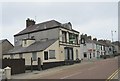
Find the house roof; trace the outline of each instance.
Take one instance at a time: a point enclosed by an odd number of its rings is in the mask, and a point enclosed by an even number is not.
[[[3,55],[9,54],[13,54],[26,53],[35,52],[42,51],[49,47],[51,45],[56,41],[58,40],[56,39],[48,39],[50,40],[42,41],[37,41],[29,46],[27,47],[17,46],[15,47],[7,53]]]
[[[3,39],[1,40],[0,41],[0,48],[1,50],[0,51],[2,51],[2,54],[6,53],[10,50],[14,48],[13,44],[11,44],[7,39]]]
[[[68,27],[64,27],[63,24],[62,24],[59,22],[55,20],[52,20],[48,21],[40,23],[33,25],[30,26],[25,28],[25,29],[19,32],[18,34],[14,35],[15,36],[21,35],[34,32],[45,30],[55,28],[61,27],[66,29],[70,29]],[[72,29],[70,30],[74,31],[79,32],[77,31]]]
[[[0,44],[4,42],[5,41],[9,41],[6,39],[2,39],[1,41],[0,39]]]
[[[94,41],[96,40],[89,40],[89,39],[85,41],[88,43],[93,43],[101,45],[108,46],[108,44],[104,42]],[[110,45],[110,44],[109,43],[109,45]]]
[[[60,23],[59,22],[54,20],[50,20],[50,21],[43,22],[38,24],[32,25],[19,32],[18,34],[14,35],[15,36],[23,34],[28,33],[35,31],[46,29],[52,28],[58,26],[60,26],[62,24]]]

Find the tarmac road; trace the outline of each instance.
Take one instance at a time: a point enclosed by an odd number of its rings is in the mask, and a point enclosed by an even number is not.
[[[74,66],[70,68],[64,69],[54,73],[45,75],[41,77],[39,76],[35,78],[38,79],[107,79],[110,75],[111,77],[111,74],[115,72],[118,68],[118,57],[114,57],[116,58],[112,58],[104,60],[103,60],[92,62],[88,64],[81,65],[81,64]]]
[[[13,80],[15,79],[19,79],[21,81],[21,79],[25,79],[25,81],[39,81],[39,79],[41,79],[40,81],[44,79],[47,80],[45,79],[49,79],[49,81],[50,81],[51,78],[51,81],[54,81],[56,79],[60,81],[63,81],[63,79],[67,79],[65,80],[70,79],[68,80],[75,79],[81,79],[83,80],[81,81],[85,81],[82,79],[87,79],[87,80],[90,79],[91,81],[95,80],[93,81],[96,81],[97,78],[97,81],[100,81],[101,78],[105,80],[101,80],[102,81],[110,81],[110,80],[107,80],[110,79],[117,79],[120,77],[116,75],[115,76],[112,74],[116,74],[116,73],[118,69],[120,64],[119,65],[118,62],[120,63],[120,56],[118,57],[110,58],[104,60],[100,60],[94,61],[84,62],[77,64],[67,66],[63,66],[50,69],[41,71],[33,72],[34,73],[29,73],[17,75],[12,76]],[[30,80],[31,78],[33,80]],[[119,57],[119,61],[118,60]],[[28,78],[29,80],[27,80]],[[112,80],[111,80],[111,81],[114,81]]]

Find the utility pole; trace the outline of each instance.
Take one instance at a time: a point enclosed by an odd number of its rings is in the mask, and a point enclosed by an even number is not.
[[[111,31],[112,43],[114,41],[113,36],[114,32],[115,33],[117,32],[112,30]]]

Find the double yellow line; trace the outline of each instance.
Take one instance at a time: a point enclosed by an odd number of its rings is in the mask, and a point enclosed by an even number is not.
[[[112,75],[108,77],[109,78],[105,81],[110,81],[111,80],[117,75],[120,70],[120,68],[119,68],[113,73],[112,74]]]

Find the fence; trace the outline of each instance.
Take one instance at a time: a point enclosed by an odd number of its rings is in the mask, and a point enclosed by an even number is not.
[[[2,69],[8,66],[9,67],[11,68],[11,73],[12,75],[15,74],[25,73],[25,59],[2,59]]]

